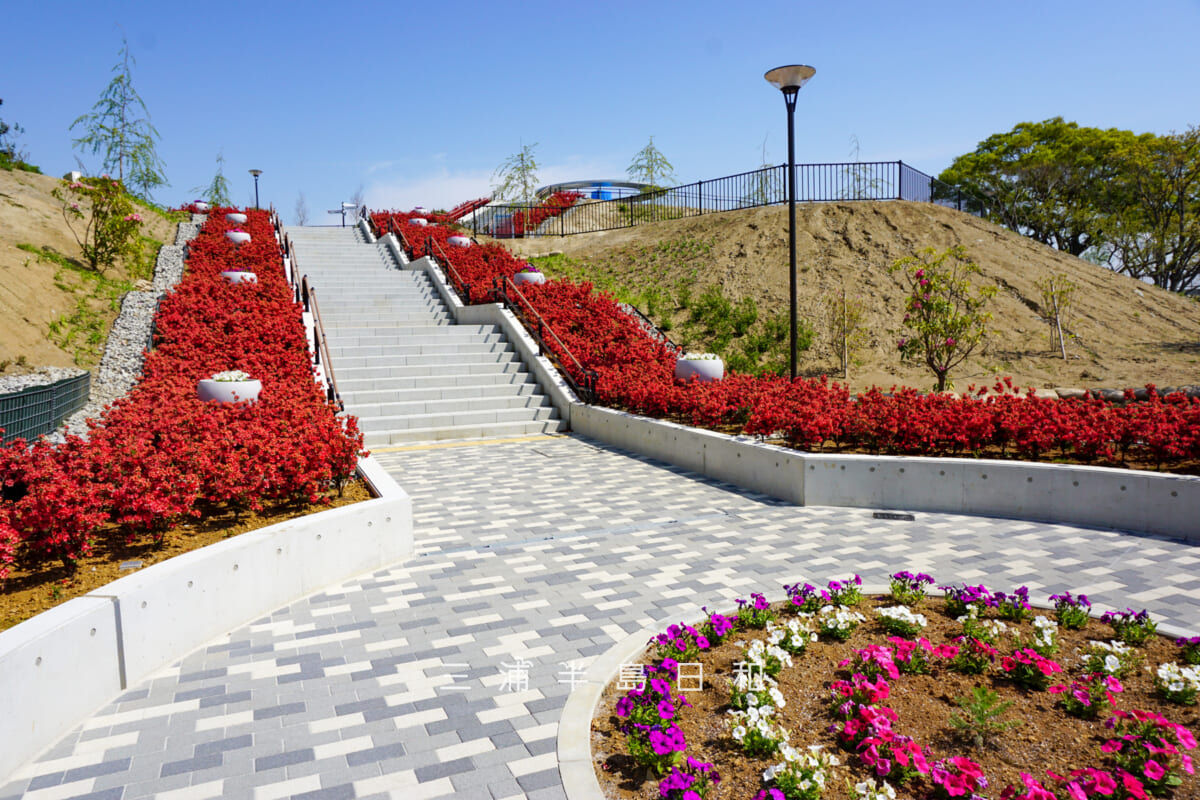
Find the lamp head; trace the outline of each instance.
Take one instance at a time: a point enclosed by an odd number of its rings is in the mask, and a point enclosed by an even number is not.
[[[249,171],[252,176],[256,177],[256,178],[262,174],[262,170],[258,169],[250,169]]]
[[[788,65],[769,70],[764,76],[766,80],[787,95],[793,96],[815,75],[815,68],[805,65]]]

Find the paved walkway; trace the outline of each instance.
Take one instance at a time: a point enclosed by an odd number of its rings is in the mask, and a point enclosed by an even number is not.
[[[402,565],[367,575],[278,610],[156,674],[92,717],[0,790],[0,797],[193,798],[371,797],[564,798],[554,750],[559,721],[576,670],[646,624],[672,622],[702,606],[728,606],[732,598],[799,580],[822,582],[856,572],[875,584],[901,568],[930,572],[941,581],[973,581],[1006,590],[1025,583],[1039,597],[1067,589],[1092,595],[1098,606],[1147,606],[1158,618],[1195,629],[1200,619],[1200,549],[1173,541],[1053,525],[919,513],[915,522],[877,521],[865,510],[796,507],[575,437],[383,453],[377,457],[414,498],[417,555]]]

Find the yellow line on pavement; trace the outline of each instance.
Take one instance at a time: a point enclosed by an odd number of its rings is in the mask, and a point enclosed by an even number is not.
[[[389,453],[476,446],[541,441],[569,438],[567,434],[540,434],[524,437],[470,440],[440,443],[415,444],[415,445],[380,448],[368,448],[372,455]]]

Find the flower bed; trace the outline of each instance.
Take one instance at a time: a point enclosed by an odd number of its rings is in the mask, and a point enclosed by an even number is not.
[[[146,357],[141,382],[90,424],[88,438],[69,437],[64,445],[16,440],[0,446],[0,579],[14,560],[58,559],[69,566],[88,553],[99,535],[160,538],[169,527],[213,504],[258,511],[266,501],[318,500],[323,491],[350,478],[363,442],[354,418],[339,419],[314,382],[301,317],[283,272],[279,250],[267,212],[246,211],[252,240],[239,246],[226,239],[225,209],[215,209],[190,245],[185,279],[162,301],[156,321],[158,347]],[[206,404],[196,397],[197,380],[235,368],[263,379],[262,396],[255,404]],[[232,270],[257,273],[257,284],[229,284],[219,273]]]
[[[593,751],[605,796],[620,798],[880,798],[884,797],[1043,800],[1144,797],[1196,797],[1199,790],[1190,755],[1198,718],[1187,690],[1200,680],[1200,641],[1154,638],[1132,645],[1149,620],[1130,611],[1106,623],[1086,617],[1086,598],[1059,595],[1057,612],[1033,612],[1022,588],[1006,596],[978,587],[946,586],[947,598],[921,600],[910,592],[912,580],[893,582],[893,596],[860,598],[853,579],[822,590],[809,586],[788,586],[789,601],[773,605],[756,594],[728,616],[712,612],[701,626],[675,625],[651,641],[639,664],[625,665],[605,693],[593,723]],[[895,619],[911,627],[896,636]]]
[[[514,212],[508,222],[493,231],[493,235],[504,238],[511,237],[520,237],[536,231],[539,226],[548,219],[559,216],[584,196],[581,192],[561,191],[553,194],[540,205],[527,210]]]
[[[449,211],[445,216],[448,221],[455,222],[474,211],[485,206],[491,202],[490,197],[485,197],[463,202]]]
[[[786,377],[729,374],[721,381],[684,384],[674,378],[674,354],[646,333],[638,320],[621,310],[616,300],[588,284],[554,279],[539,286],[522,286],[521,292],[550,323],[586,369],[598,372],[597,401],[615,408],[725,432],[778,438],[790,446],[809,451],[851,451],[871,454],[1014,458],[1030,461],[1066,459],[1085,464],[1123,465],[1133,461],[1155,468],[1200,460],[1200,401],[1175,392],[1164,397],[1151,390],[1147,400],[1119,405],[1097,398],[1052,400],[1019,393],[1008,378],[990,387],[970,387],[967,397],[922,393],[907,387],[886,393],[877,387],[852,397],[846,387],[826,379],[789,381]],[[468,248],[448,248],[449,228],[423,228],[407,223],[412,214],[373,214],[381,230],[391,215],[413,247],[412,258],[428,255],[427,236],[438,242],[462,279],[470,285],[468,303],[494,302],[493,283],[520,270],[523,264],[497,243]]]

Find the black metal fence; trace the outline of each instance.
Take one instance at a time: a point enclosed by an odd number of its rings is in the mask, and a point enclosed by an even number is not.
[[[15,393],[0,395],[0,426],[3,430],[0,439],[10,441],[17,438],[30,439],[55,431],[67,417],[79,410],[87,403],[90,391],[90,372],[84,373],[49,384],[30,387]]]
[[[471,221],[473,234],[499,237],[568,235],[616,229],[640,224],[728,211],[787,203],[787,165],[779,165],[716,179],[644,192],[635,196],[598,201],[581,200],[565,212],[544,221],[534,230],[519,230],[522,226],[514,224],[530,212],[530,205],[490,205],[475,212]],[[934,203],[983,217],[987,210],[983,202],[900,161],[796,164],[796,202],[823,202],[905,200]]]

